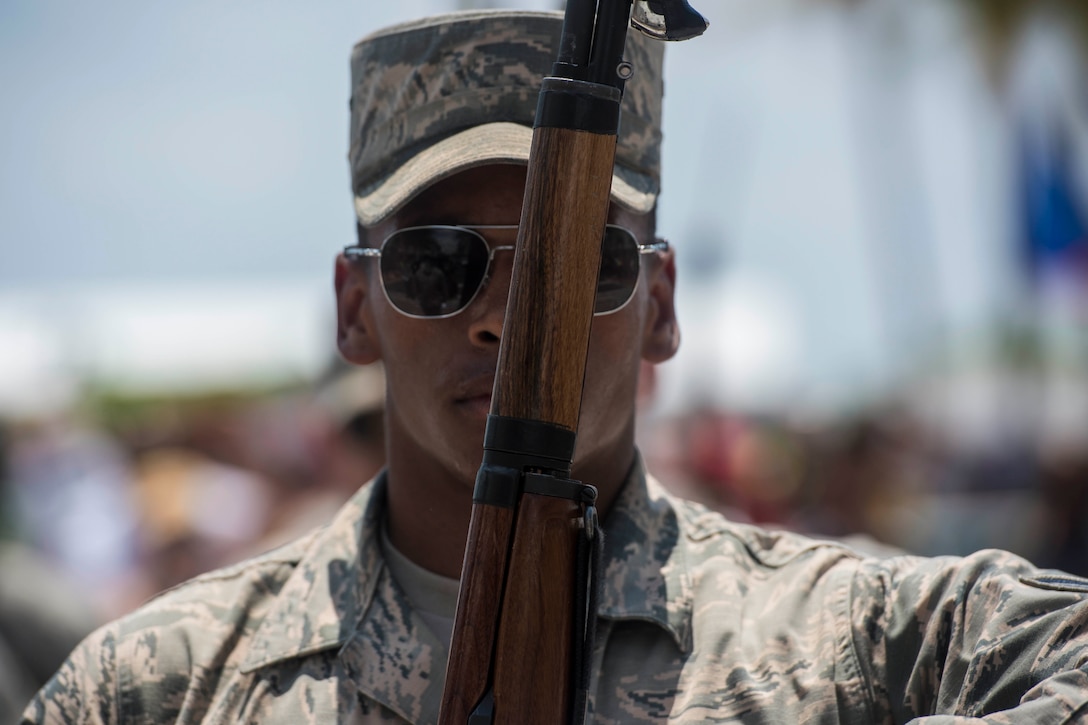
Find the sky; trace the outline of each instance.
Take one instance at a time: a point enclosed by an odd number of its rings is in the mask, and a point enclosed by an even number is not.
[[[0,12],[0,302],[0,409],[6,388],[24,393],[59,375],[94,375],[160,386],[206,383],[218,364],[222,383],[279,368],[311,376],[332,357],[331,272],[333,255],[354,235],[346,155],[349,50],[355,41],[381,26],[452,8],[439,0],[285,2],[281,0],[167,3],[5,0]],[[925,362],[940,335],[973,340],[991,325],[1009,296],[1006,244],[1013,220],[999,214],[1008,175],[1007,129],[966,42],[962,21],[940,1],[918,0],[906,14],[880,1],[866,12],[785,0],[716,0],[700,8],[712,22],[707,35],[668,50],[661,231],[679,250],[682,351],[663,371],[663,395],[678,407],[702,399],[764,410],[799,400],[848,402],[884,390]],[[509,2],[506,6],[547,9],[553,2]]]
[[[94,283],[153,277],[160,281],[324,275],[328,269],[328,253],[351,235],[346,165],[348,57],[352,43],[374,28],[434,10],[433,2],[364,3],[221,2],[152,3],[119,1],[91,5],[73,2],[14,2],[3,3],[0,36],[1,81],[10,100],[2,117],[4,243],[0,258],[0,284],[21,285],[76,281]]]

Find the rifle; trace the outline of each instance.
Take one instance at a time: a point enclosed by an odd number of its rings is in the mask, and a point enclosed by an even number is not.
[[[683,0],[567,0],[558,58],[551,75],[543,80],[537,108],[510,289],[481,467],[478,471],[440,717],[443,725],[513,722],[567,723],[584,719],[596,614],[597,568],[602,539],[595,508],[596,488],[570,479],[600,259],[600,245],[607,217],[623,86],[634,70],[623,58],[628,24],[658,40],[682,40],[702,34],[708,23]]]

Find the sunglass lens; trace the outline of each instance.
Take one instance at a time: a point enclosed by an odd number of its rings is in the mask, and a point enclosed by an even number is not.
[[[595,314],[611,312],[621,308],[630,298],[637,283],[639,271],[639,253],[637,241],[630,232],[623,228],[609,225],[606,229],[602,247],[600,275],[594,310]]]
[[[383,245],[381,260],[381,274],[386,293],[393,305],[406,314],[424,317],[437,317],[453,314],[465,307],[476,293],[486,272],[488,261],[488,249],[483,239],[473,232],[462,228],[435,226],[402,229],[393,234]]]

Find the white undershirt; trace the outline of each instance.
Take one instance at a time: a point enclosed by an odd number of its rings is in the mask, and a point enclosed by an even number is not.
[[[451,639],[460,580],[445,577],[425,569],[409,559],[396,549],[389,539],[386,527],[382,525],[380,540],[381,550],[393,578],[403,591],[413,608],[448,650]]]

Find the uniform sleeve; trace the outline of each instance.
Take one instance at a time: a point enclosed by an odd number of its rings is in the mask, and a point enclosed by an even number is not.
[[[990,550],[963,559],[902,557],[866,563],[859,567],[852,588],[851,613],[854,644],[871,691],[875,721],[929,725],[949,725],[965,723],[1021,724],[1025,723],[1052,724],[1082,722],[1088,717],[1088,580],[1057,573],[1040,571],[1016,556]]]
[[[119,722],[117,697],[118,681],[116,650],[117,634],[113,625],[107,625],[87,637],[71,654],[54,675],[36,695],[23,714],[21,725],[102,725]]]

